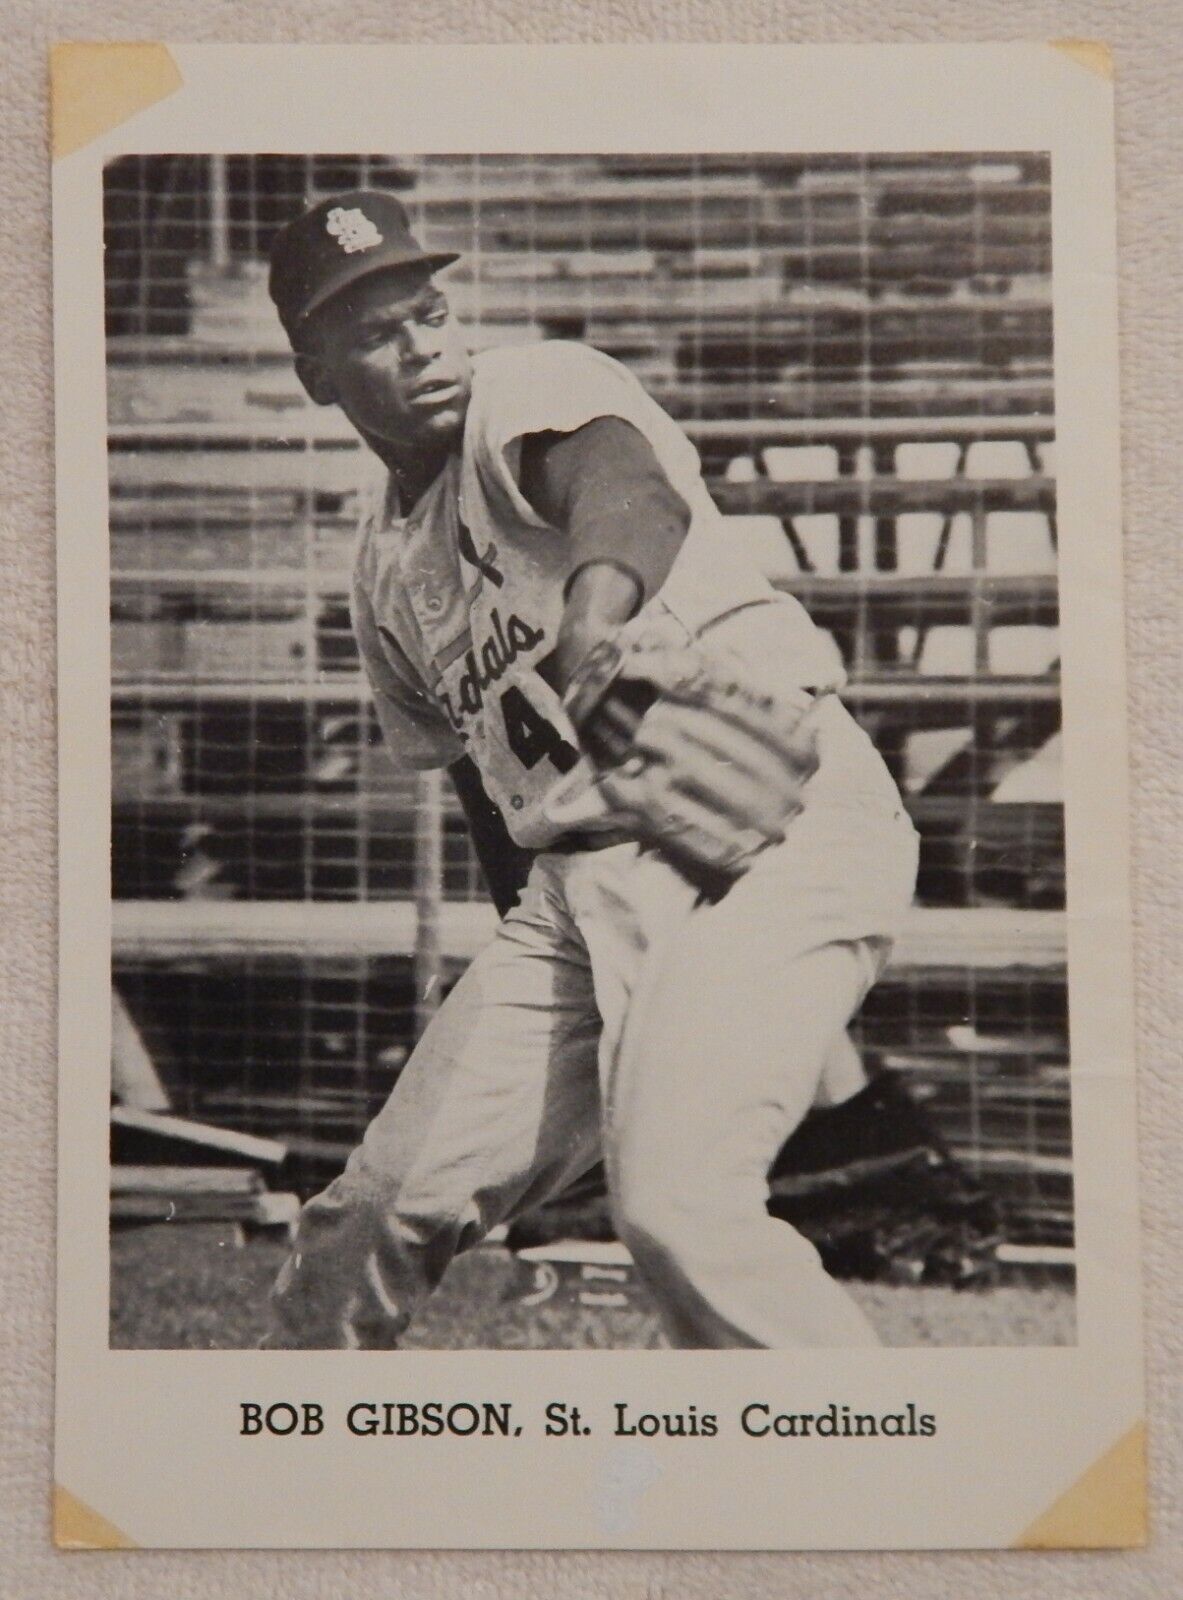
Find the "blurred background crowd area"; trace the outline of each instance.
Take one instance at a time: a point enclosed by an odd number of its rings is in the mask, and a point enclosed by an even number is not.
[[[1071,1240],[1071,1185],[1063,928],[1064,844],[1060,765],[1049,161],[1038,153],[950,155],[504,156],[141,156],[106,169],[105,212],[112,597],[114,966],[119,994],[179,1109],[285,1139],[310,1184],[334,1168],[391,1084],[419,1026],[492,923],[458,811],[441,785],[398,773],[380,744],[350,633],[346,600],[363,452],[341,416],[307,402],[266,292],[266,253],[275,230],[314,199],[360,185],[397,192],[425,244],[463,255],[440,279],[475,348],[550,338],[581,339],[621,359],[689,432],[729,529],[818,620],[851,673],[848,700],[891,764],[924,841],[916,926],[859,1022],[867,1057],[907,1072],[952,1141],[1008,1200],[1016,1239]]]

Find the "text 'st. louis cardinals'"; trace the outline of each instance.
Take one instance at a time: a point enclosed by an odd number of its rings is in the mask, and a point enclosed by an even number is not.
[[[546,670],[563,611],[563,586],[571,566],[562,533],[540,517],[517,487],[521,440],[532,433],[571,433],[599,417],[618,417],[639,430],[692,515],[686,539],[658,596],[648,602],[638,622],[679,645],[725,614],[773,599],[797,612],[791,657],[784,665],[790,681],[819,688],[840,687],[842,674],[804,610],[775,591],[733,543],[701,479],[698,455],[685,435],[619,363],[585,345],[558,341],[488,351],[477,357],[461,448],[405,518],[393,478],[384,473],[363,509],[353,600],[354,625],[381,725],[397,761],[416,768],[438,767],[470,755],[517,844],[538,850],[569,829],[611,823]]]

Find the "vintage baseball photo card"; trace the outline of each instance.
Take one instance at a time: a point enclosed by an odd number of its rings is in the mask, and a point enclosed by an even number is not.
[[[1145,1538],[1118,437],[1112,63],[1100,43],[909,47],[237,47],[64,43],[53,54],[61,773],[60,1201],[55,1538],[62,1548],[237,1547],[788,1549],[1131,1546]]]

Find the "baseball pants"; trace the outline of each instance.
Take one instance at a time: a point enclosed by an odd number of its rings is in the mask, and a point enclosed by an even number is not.
[[[766,851],[718,904],[707,903],[660,857],[631,845],[537,858],[523,898],[448,996],[341,1176],[307,1205],[276,1290],[273,1347],[394,1348],[423,1296],[438,1284],[452,1258],[519,1211],[537,1206],[604,1156],[616,1224],[660,1310],[670,1341],[680,1347],[823,1347],[875,1343],[872,1328],[802,1235],[766,1213],[768,1168],[783,1142],[812,1106],[826,1062],[879,970],[912,898],[917,838],[870,743],[836,701],[826,711],[829,745],[857,758],[830,762],[843,781],[826,783],[827,757],[784,843]]]

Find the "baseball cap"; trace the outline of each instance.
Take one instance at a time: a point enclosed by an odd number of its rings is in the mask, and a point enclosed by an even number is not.
[[[356,190],[326,198],[284,227],[272,241],[269,290],[285,328],[291,336],[310,313],[362,277],[384,270],[421,264],[433,272],[459,259],[457,253],[424,251],[412,234],[406,210],[396,198],[380,191]]]

